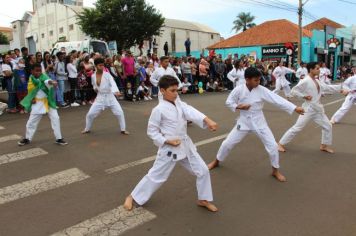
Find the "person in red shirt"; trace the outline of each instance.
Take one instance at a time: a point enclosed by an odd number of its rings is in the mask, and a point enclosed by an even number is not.
[[[135,77],[136,73],[135,64],[134,58],[130,50],[126,51],[125,57],[121,59],[122,64],[123,68],[123,78],[126,79],[126,83],[131,83],[131,88],[134,90],[132,91],[136,91],[136,81]]]

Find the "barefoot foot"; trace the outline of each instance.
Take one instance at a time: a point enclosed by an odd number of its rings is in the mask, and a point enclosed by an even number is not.
[[[278,169],[273,168],[272,176],[276,178],[278,181],[282,182],[286,182],[286,177],[281,174]]]
[[[198,200],[197,205],[198,203],[198,206],[204,207],[208,210],[212,212],[217,212],[218,210],[218,208],[213,204],[212,203],[205,200]]]
[[[133,208],[133,198],[130,194],[130,196],[126,197],[125,201],[123,207],[124,205],[124,207],[127,211],[131,211]]]
[[[219,162],[216,158],[215,160],[208,164],[208,169],[211,170],[217,167],[219,167]]]
[[[320,147],[320,151],[321,151],[333,154],[334,152],[335,151],[326,145],[321,145]]]
[[[127,131],[121,131],[121,134],[125,135],[129,135],[130,133]]]
[[[281,152],[286,152],[286,150],[282,144],[278,143],[278,151]]]
[[[85,130],[85,129],[80,133],[85,134],[91,133],[90,132],[90,130]]]

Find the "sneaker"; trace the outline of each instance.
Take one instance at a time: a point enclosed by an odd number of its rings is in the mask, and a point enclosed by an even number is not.
[[[75,102],[73,102],[73,104],[72,102],[70,106],[73,107],[77,107],[81,105]]]
[[[56,144],[62,145],[63,146],[69,144],[65,141],[64,141],[63,137],[62,139],[58,139],[56,140]]]
[[[24,138],[18,142],[19,147],[20,146],[23,146],[29,144],[30,144],[30,140],[25,138]]]
[[[64,103],[65,104],[61,104],[60,107],[61,108],[68,108],[70,106],[68,104]]]
[[[148,96],[147,98],[150,100],[152,100],[152,97]]]
[[[150,99],[148,97],[144,97],[144,101],[148,101]]]

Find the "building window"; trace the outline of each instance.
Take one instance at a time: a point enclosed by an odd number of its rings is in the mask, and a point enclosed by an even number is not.
[[[44,38],[45,36],[44,32],[43,34],[42,32],[41,37]]]
[[[59,28],[59,33],[63,33],[64,31],[63,27]]]
[[[214,39],[214,35],[212,33],[211,35],[211,39]]]
[[[51,30],[50,32],[49,30],[49,35],[52,36],[53,36],[53,30]]]
[[[69,26],[69,31],[75,30],[74,29],[74,25],[72,24],[70,25]]]

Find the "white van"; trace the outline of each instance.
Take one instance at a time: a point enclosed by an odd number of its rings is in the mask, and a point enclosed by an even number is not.
[[[63,42],[59,42],[55,44],[53,49],[52,50],[51,55],[55,55],[55,54],[60,51],[64,51],[69,54],[72,50],[81,51],[81,52],[85,51],[89,53],[95,52],[96,53],[97,52],[105,56],[106,55],[111,55],[110,51],[106,42],[100,40],[96,40],[90,39],[89,40],[79,41]]]

